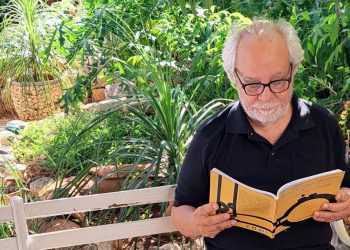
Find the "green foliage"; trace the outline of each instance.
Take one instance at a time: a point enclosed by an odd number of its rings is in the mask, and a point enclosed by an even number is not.
[[[130,135],[141,136],[140,132],[135,128],[131,130],[130,125],[123,122],[123,111],[118,111],[106,119],[95,126],[78,141],[67,151],[67,147],[70,145],[72,138],[76,137],[85,127],[93,121],[98,114],[84,112],[80,112],[66,116],[56,116],[50,119],[31,123],[26,131],[21,132],[21,137],[14,146],[14,152],[21,161],[26,161],[41,158],[47,159],[45,165],[53,169],[56,174],[60,177],[63,173],[68,175],[77,173],[86,166],[90,167],[96,163],[104,164],[106,161],[103,156],[113,150],[117,146],[119,141]],[[64,154],[64,159],[61,158]],[[64,164],[64,169],[61,168]]]
[[[0,33],[0,52],[2,56],[0,63],[1,75],[5,80],[9,77],[18,81],[24,86],[32,85],[35,81],[48,80],[54,76],[59,78],[62,66],[58,54],[54,51],[55,43],[55,35],[60,22],[59,14],[50,9],[42,0],[10,0],[8,5],[1,7],[1,13],[5,13],[4,29]]]
[[[327,8],[322,8],[310,12],[306,11],[301,12],[295,8],[290,21],[303,33],[301,38],[305,54],[305,59],[302,64],[302,69],[297,79],[297,91],[303,96],[326,106],[333,110],[335,113],[339,114],[342,106],[346,101],[350,99],[350,80],[349,76],[350,70],[350,49],[349,31],[350,19],[350,7],[349,3],[340,3],[336,0],[335,3],[331,2],[326,3]],[[309,26],[309,30],[304,28]]]
[[[159,19],[150,21],[147,26],[155,43],[155,48],[163,54],[170,52],[172,55],[168,63],[173,66],[176,73],[173,83],[182,87],[188,96],[194,100],[198,104],[202,105],[215,98],[235,98],[234,91],[225,75],[222,65],[221,54],[227,34],[234,20],[245,18],[238,13],[230,13],[226,11],[221,11],[217,12],[215,6],[209,10],[198,7],[196,10],[196,15],[190,14],[184,16],[175,8],[168,12],[163,12]]]

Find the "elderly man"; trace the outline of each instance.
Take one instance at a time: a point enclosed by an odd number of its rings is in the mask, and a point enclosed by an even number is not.
[[[227,214],[208,215],[218,210],[218,204],[208,204],[209,190],[209,171],[214,167],[245,184],[263,190],[276,193],[279,187],[292,180],[339,168],[346,171],[342,186],[349,186],[350,182],[344,139],[336,120],[330,112],[317,105],[298,98],[293,92],[293,78],[304,54],[299,39],[293,27],[286,21],[255,20],[251,24],[234,27],[225,45],[223,53],[224,68],[230,80],[235,83],[240,99],[232,103],[226,108],[212,117],[197,131],[189,148],[179,178],[172,215],[173,222],[179,231],[187,236],[193,237],[204,236],[207,249],[240,249],[244,250],[257,249],[333,249],[330,243],[332,234],[329,222],[337,220],[350,215],[350,189],[342,188],[336,196],[336,202],[324,204],[321,211],[316,212],[312,218],[306,222],[295,225],[277,235],[275,240],[261,234],[234,226],[236,221]]]

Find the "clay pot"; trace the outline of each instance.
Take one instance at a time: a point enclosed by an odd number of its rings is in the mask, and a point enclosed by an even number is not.
[[[103,193],[119,191],[122,185],[124,184],[126,176],[127,176],[133,168],[135,172],[136,171],[141,171],[148,167],[152,164],[140,164],[135,167],[131,164],[121,164],[117,166],[113,165],[93,167],[89,172],[90,175],[94,175],[97,179],[97,188],[96,193]]]
[[[106,99],[106,93],[104,88],[99,88],[97,89],[92,89],[92,101],[95,102],[101,101],[105,99]]]
[[[63,219],[55,219],[45,225],[44,225],[40,228],[40,232],[46,232],[44,233],[59,231],[63,230],[80,228],[81,227],[77,224],[69,220]]]

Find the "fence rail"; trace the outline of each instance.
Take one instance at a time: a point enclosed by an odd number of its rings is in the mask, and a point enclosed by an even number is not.
[[[63,247],[100,242],[154,234],[174,232],[176,230],[169,217],[165,217],[129,222],[67,230],[54,232],[29,235],[26,220],[36,218],[75,213],[133,206],[173,201],[175,192],[175,185],[159,187],[92,195],[35,202],[33,203],[24,203],[21,197],[13,197],[11,200],[11,206],[0,207],[0,223],[14,221],[16,233],[17,237],[0,240],[0,249],[6,249],[31,250]]]
[[[11,198],[11,206],[0,207],[0,223],[13,221],[15,225],[16,237],[0,240],[0,249],[19,250],[34,250],[55,248],[72,246],[134,237],[148,235],[174,232],[176,230],[169,217],[163,217],[144,220],[120,223],[60,231],[30,235],[29,236],[26,219],[30,219],[83,212],[118,208],[173,201],[175,193],[175,185],[158,187],[93,195],[78,197],[67,198],[29,203],[23,203],[22,198],[18,197]],[[332,225],[342,242],[350,247],[350,238],[346,230],[342,221],[336,221]]]

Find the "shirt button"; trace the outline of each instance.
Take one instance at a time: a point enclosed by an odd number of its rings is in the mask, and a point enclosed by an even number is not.
[[[275,154],[275,152],[272,152],[271,156],[274,156]]]
[[[255,133],[250,133],[251,136],[255,135],[253,134]]]

